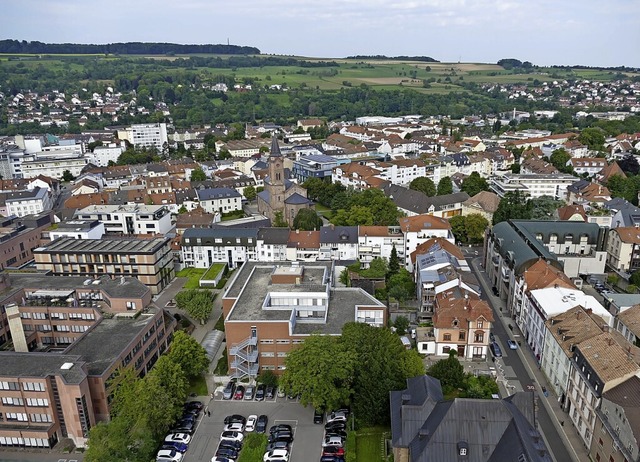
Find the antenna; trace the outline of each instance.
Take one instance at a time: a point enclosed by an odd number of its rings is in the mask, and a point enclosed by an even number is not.
[[[229,43],[229,38],[227,38],[227,45],[229,45],[230,41]]]

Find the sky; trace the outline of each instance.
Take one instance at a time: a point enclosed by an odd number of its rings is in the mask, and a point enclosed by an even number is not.
[[[429,56],[441,62],[471,62],[494,63],[501,58],[514,58],[540,65],[640,66],[640,0],[297,0],[0,0],[0,38],[59,43],[105,43],[135,41],[205,44],[227,43],[257,47],[262,53],[313,57],[338,58],[352,55]]]

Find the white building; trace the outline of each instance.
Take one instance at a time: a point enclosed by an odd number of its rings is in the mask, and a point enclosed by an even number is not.
[[[318,260],[340,260],[346,261],[358,259],[358,226],[331,226],[324,226],[320,228],[320,246]]]
[[[208,213],[217,213],[222,214],[242,210],[242,195],[234,189],[230,188],[210,188],[208,189],[196,189],[196,193],[201,207]]]
[[[542,289],[532,290],[524,303],[524,327],[523,334],[537,360],[540,361],[544,350],[545,332],[545,322],[550,318],[566,312],[572,308],[580,306],[587,310],[591,309],[593,314],[600,316],[609,326],[613,326],[613,317],[593,296],[587,295],[580,290],[561,287],[551,287]]]
[[[394,244],[400,261],[405,261],[404,244],[404,236],[399,227],[375,226],[359,226],[358,249],[358,259],[363,267],[368,268],[371,261],[375,258],[382,258],[389,261]]]
[[[127,135],[130,142],[136,147],[154,147],[161,151],[166,143],[168,143],[167,129],[165,123],[153,123],[151,124],[134,124],[127,128]]]
[[[99,167],[104,167],[108,166],[109,162],[117,163],[118,159],[125,149],[124,141],[119,144],[115,143],[109,143],[108,145],[95,147],[93,152],[89,152],[84,156],[87,158],[88,162]]]
[[[184,231],[181,242],[181,258],[183,266],[201,268],[208,268],[215,263],[226,263],[232,269],[237,267],[249,260],[256,260],[256,245],[258,230],[249,228],[191,228]]]
[[[545,174],[512,174],[508,173],[500,177],[495,177],[491,179],[491,189],[502,198],[509,192],[519,191],[530,198],[538,198],[542,196],[549,196],[559,200],[565,200],[567,196],[567,187],[580,179],[568,174],[557,174],[553,175]]]
[[[444,238],[455,245],[455,240],[448,220],[430,215],[414,215],[416,216],[400,218],[399,221],[400,230],[404,235],[404,244],[405,266],[409,271],[412,271],[412,263],[410,257],[419,245],[434,237],[439,237]]]
[[[156,234],[164,235],[173,229],[169,209],[164,205],[154,205],[133,204],[129,205],[92,205],[76,211],[75,217],[80,220],[98,220],[104,223],[106,233],[111,234],[133,235]]]
[[[101,239],[105,234],[105,227],[103,223],[99,221],[79,220],[71,220],[69,221],[59,223],[57,228],[49,232],[50,240],[53,241],[61,237],[66,237],[76,239]]]
[[[40,213],[44,211],[51,210],[53,204],[50,192],[46,189],[36,187],[35,189],[31,190],[18,191],[9,193],[6,198],[6,209],[9,216],[14,215],[20,217]]]

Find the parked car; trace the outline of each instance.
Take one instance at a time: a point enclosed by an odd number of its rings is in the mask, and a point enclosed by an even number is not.
[[[230,459],[226,457],[221,457],[223,456],[218,457],[214,456],[211,460],[211,462],[234,462],[233,459]]]
[[[186,433],[191,434],[194,432],[195,428],[195,423],[196,422],[187,420],[188,421],[181,421],[172,427],[171,432],[174,433]]]
[[[240,432],[241,434],[244,430],[244,426],[243,424],[238,422],[233,422],[235,423],[230,423],[226,425],[225,424],[224,431]]]
[[[256,401],[260,401],[264,400],[265,396],[265,388],[266,388],[264,384],[259,384],[256,389],[255,398]]]
[[[183,458],[183,454],[179,452],[174,449],[162,449],[157,452],[156,461],[163,462],[180,462]]]
[[[237,441],[242,442],[244,438],[244,437],[243,433],[235,431],[223,431],[221,434],[220,439],[223,440]]]
[[[183,407],[185,411],[198,410],[196,411],[201,412],[204,408],[204,404],[200,401],[189,401],[185,403]]]
[[[323,448],[329,446],[335,446],[342,447],[344,442],[342,437],[336,436],[326,436],[323,441],[322,444]]]
[[[333,411],[335,412],[331,412],[327,418],[327,423],[329,423],[337,421],[342,421],[346,422],[347,418],[347,414],[343,411]]]
[[[279,441],[285,441],[289,443],[289,444],[293,442],[293,434],[290,432],[284,431],[280,431],[282,432],[271,433],[268,439],[268,443],[273,443]]]
[[[224,424],[226,425],[232,423],[242,423],[244,426],[246,423],[246,419],[243,415],[233,414],[235,415],[226,416],[224,420]]]
[[[256,433],[265,433],[268,421],[268,419],[267,415],[260,415],[257,420],[256,426],[255,429]]]
[[[189,434],[181,433],[171,433],[165,437],[164,441],[169,443],[174,442],[178,442],[182,443],[189,444],[191,440],[191,436]]]
[[[282,398],[286,396],[286,393],[283,388],[278,388],[277,391],[277,397]]]
[[[291,444],[285,441],[277,441],[267,445],[266,451],[270,451],[276,449],[289,449]]]
[[[270,426],[269,432],[270,434],[275,433],[281,431],[287,431],[292,432],[292,428],[291,425],[285,424],[279,424],[271,427]]]
[[[495,296],[499,296],[499,292],[496,286],[493,286],[492,289],[492,291]]]
[[[333,446],[328,446],[323,448],[323,452],[322,455],[325,456],[333,456],[344,457],[344,455],[345,451],[343,447]]]
[[[218,447],[219,448],[227,448],[232,449],[236,451],[240,451],[242,447],[242,443],[238,441],[224,440],[220,440]]]
[[[238,385],[236,388],[235,394],[234,395],[234,399],[237,400],[243,399],[245,391],[245,387],[242,385]]]
[[[286,449],[275,449],[273,450],[268,452],[264,454],[263,459],[265,461],[269,460],[278,459],[288,460],[289,456],[289,451]]]
[[[340,456],[330,455],[323,455],[320,460],[320,462],[345,462],[344,458]]]
[[[267,386],[266,389],[265,395],[266,399],[273,399],[275,395],[275,387],[271,386]]]
[[[254,386],[248,386],[244,394],[244,399],[247,400],[253,400],[254,396],[255,388]]]
[[[244,429],[246,433],[247,432],[252,432],[255,430],[255,426],[257,421],[257,415],[250,415],[247,419],[247,421]]]
[[[228,400],[232,399],[234,395],[236,389],[236,385],[235,382],[229,381],[223,390],[223,399]]]
[[[322,424],[324,421],[324,413],[316,409],[315,411],[314,409],[313,423],[316,424]]]
[[[218,448],[215,454],[216,457],[220,457],[220,456],[235,460],[238,458],[239,452],[229,448]]]
[[[343,440],[346,439],[347,435],[346,431],[342,430],[331,430],[325,432],[325,437],[339,437],[343,439]]]
[[[346,427],[346,421],[335,421],[325,424],[325,430],[329,431],[332,430],[344,430]]]
[[[499,345],[495,342],[493,342],[490,344],[490,348],[491,352],[495,358],[501,358],[502,356],[502,352]]]
[[[187,451],[188,447],[188,445],[184,443],[176,442],[164,442],[162,445],[161,449],[174,449],[179,452],[183,453]]]
[[[515,340],[509,339],[508,338],[507,343],[508,345],[511,350],[516,350],[518,349],[518,345]]]

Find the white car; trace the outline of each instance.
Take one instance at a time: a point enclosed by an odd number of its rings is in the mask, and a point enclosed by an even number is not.
[[[232,423],[230,423],[226,425],[225,425],[224,429],[225,433],[227,431],[238,432],[242,433],[244,431],[244,427],[242,423],[236,422]]]
[[[174,449],[163,449],[158,452],[156,457],[156,461],[165,462],[181,462],[183,458],[183,454],[179,452]]]
[[[221,433],[220,439],[222,440],[226,440],[242,442],[244,437],[242,433],[235,431],[225,431]]]
[[[337,436],[328,436],[323,440],[322,445],[323,447],[332,446],[342,447],[343,445],[343,441],[341,437]]]
[[[347,421],[347,414],[344,412],[333,412],[327,417],[326,422],[328,423],[340,421],[345,422]]]
[[[249,416],[248,416],[244,430],[247,432],[252,432],[255,430],[255,426],[257,421],[257,415],[251,415]]]
[[[174,433],[166,436],[164,441],[167,442],[178,442],[186,444],[190,444],[191,437],[189,434],[181,433]]]
[[[285,449],[275,449],[266,453],[265,453],[263,458],[264,462],[271,461],[288,461],[289,457],[289,451]]]

